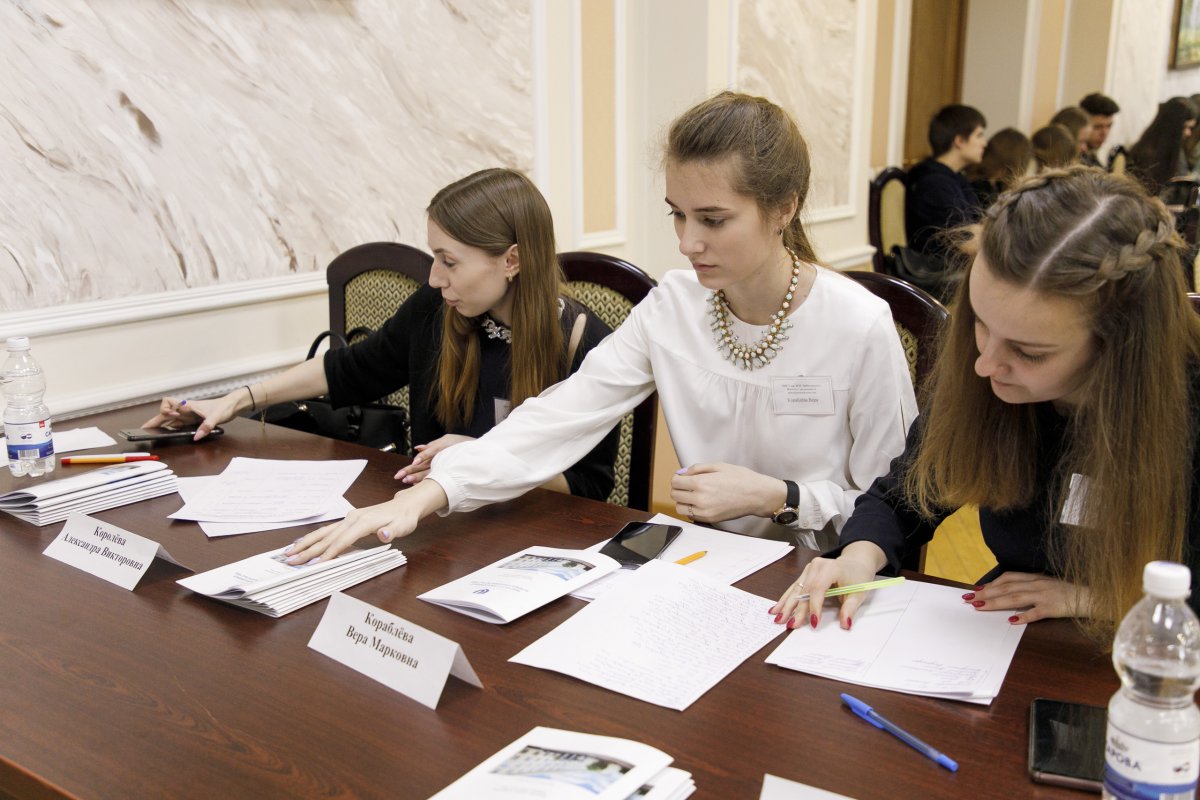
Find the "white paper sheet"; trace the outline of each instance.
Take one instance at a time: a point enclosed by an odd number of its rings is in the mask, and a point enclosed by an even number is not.
[[[775,602],[708,579],[687,567],[653,560],[636,571],[616,589],[604,595],[510,659],[514,662],[554,670],[647,702],[679,710],[686,708],[745,660],[785,630],[765,612]]]
[[[273,460],[235,457],[225,471],[195,500],[169,516],[175,519],[222,522],[295,522],[326,514],[337,505],[338,501],[366,466],[366,459],[331,461]]]
[[[117,444],[113,438],[96,427],[90,427],[51,432],[55,455],[81,450],[97,448]],[[6,441],[4,437],[0,437],[0,452],[6,447]]]
[[[784,542],[747,536],[713,529],[678,520],[663,514],[657,514],[648,522],[680,526],[684,530],[658,559],[665,562],[673,562],[697,552],[707,551],[705,556],[686,565],[693,572],[729,586],[788,554],[795,548]],[[585,600],[593,600],[625,581],[635,570],[624,569],[589,584],[573,593],[574,597]],[[599,551],[608,540],[606,539],[588,548],[589,551]]]
[[[836,623],[837,606],[827,605],[817,630],[804,626],[793,631],[767,658],[766,663],[851,683],[907,693],[988,704],[996,697],[1025,627],[1007,622],[1012,612],[980,612],[961,601],[962,589],[909,580],[902,584],[870,592],[854,620],[853,630],[847,633]]]
[[[343,497],[338,499],[328,513],[307,519],[283,522],[198,522],[200,528],[209,538],[213,538],[272,530],[340,519],[356,508]],[[177,489],[185,503],[192,501],[213,485],[220,476],[177,477]]]
[[[847,796],[816,788],[766,773],[759,800],[854,800]]]

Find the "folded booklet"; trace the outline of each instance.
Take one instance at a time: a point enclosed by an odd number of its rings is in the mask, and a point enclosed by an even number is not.
[[[621,568],[617,561],[598,552],[532,547],[507,557],[456,580],[422,594],[418,598],[487,622],[504,624]]]
[[[388,544],[368,549],[352,550],[328,561],[293,566],[286,563],[285,548],[260,554],[177,581],[181,585],[197,593],[274,617],[278,617],[406,563],[406,557]]]
[[[541,800],[682,800],[694,792],[694,784],[689,773],[668,767],[672,758],[656,748],[629,740],[542,727],[537,727],[492,756],[434,796],[431,800],[474,800],[481,797],[534,798]]]
[[[165,463],[158,461],[142,461],[109,466],[0,495],[0,509],[34,525],[43,526],[63,521],[73,513],[88,513],[110,509],[142,500],[177,492],[176,476]]]

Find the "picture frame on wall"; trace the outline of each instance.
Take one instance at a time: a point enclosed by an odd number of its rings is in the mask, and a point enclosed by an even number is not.
[[[1170,68],[1175,69],[1193,68],[1200,66],[1200,0],[1176,0],[1174,18]]]

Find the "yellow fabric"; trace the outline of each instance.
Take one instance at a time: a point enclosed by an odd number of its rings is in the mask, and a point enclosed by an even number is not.
[[[905,223],[905,194],[906,190],[902,180],[895,179],[890,181],[882,188],[880,198],[880,233],[884,254],[890,254],[894,245],[907,246],[907,237]]]

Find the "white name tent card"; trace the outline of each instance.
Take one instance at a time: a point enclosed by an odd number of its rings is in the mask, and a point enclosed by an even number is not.
[[[321,621],[309,641],[309,647],[376,681],[435,710],[448,677],[452,675],[477,688],[482,688],[482,684],[458,643],[401,618],[339,592],[332,595]]]
[[[43,554],[131,591],[147,570],[154,558],[161,558],[185,569],[190,569],[170,555],[159,543],[83,514],[73,514],[68,519],[61,532],[43,552]]]

